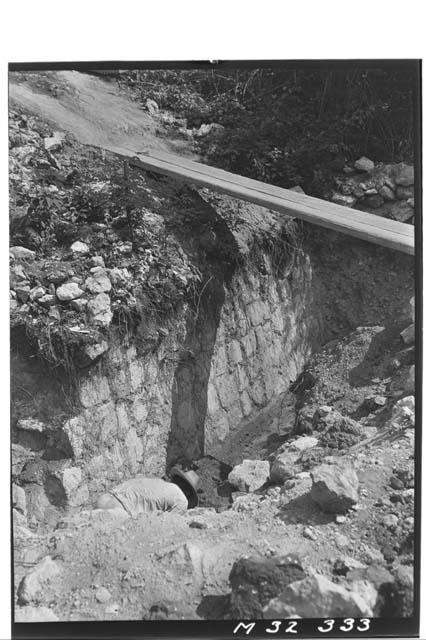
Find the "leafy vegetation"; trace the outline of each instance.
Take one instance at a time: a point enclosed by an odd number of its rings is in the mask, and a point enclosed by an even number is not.
[[[310,69],[269,68],[201,71],[128,71],[121,76],[133,89],[135,95],[142,101],[152,97],[163,109],[169,109],[185,117],[189,128],[215,122],[224,126],[226,131],[200,139],[199,148],[208,162],[236,172],[287,187],[301,185],[313,195],[322,195],[332,174],[342,169],[345,163],[362,155],[385,162],[413,161],[413,106],[414,72],[393,68],[390,64],[385,68],[368,68]]]

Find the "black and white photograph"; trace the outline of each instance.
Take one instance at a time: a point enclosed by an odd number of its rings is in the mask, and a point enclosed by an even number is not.
[[[421,254],[420,61],[415,59],[282,61],[10,63],[8,79],[12,589],[14,633],[22,637],[80,637],[125,637],[128,624],[137,636],[161,634],[179,637],[182,628],[229,637],[386,637],[418,634],[420,561]]]

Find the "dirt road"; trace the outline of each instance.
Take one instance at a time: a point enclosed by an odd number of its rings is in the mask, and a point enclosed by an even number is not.
[[[137,103],[127,98],[115,83],[75,71],[58,71],[47,74],[27,73],[10,73],[9,94],[10,101],[24,107],[50,123],[53,127],[70,132],[82,143],[96,146],[119,153],[127,153],[153,150],[192,155],[185,140],[172,141],[159,138],[155,133],[162,130],[161,122],[157,122]]]

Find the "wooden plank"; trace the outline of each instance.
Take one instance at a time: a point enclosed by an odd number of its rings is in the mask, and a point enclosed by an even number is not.
[[[414,230],[413,226],[342,206],[241,176],[229,172],[173,155],[156,152],[154,153],[141,153],[129,162],[134,166],[203,186],[236,198],[242,199],[297,218],[383,246],[395,249],[411,255],[414,255]]]

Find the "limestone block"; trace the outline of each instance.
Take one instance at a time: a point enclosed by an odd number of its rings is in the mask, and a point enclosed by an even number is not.
[[[142,383],[144,378],[144,374],[143,365],[141,361],[136,360],[131,362],[129,366],[130,380],[130,386],[132,391],[136,391],[140,387]]]
[[[109,386],[108,379],[104,376],[93,375],[89,378],[84,380],[80,385],[79,394],[81,404],[86,408],[90,408],[109,400],[111,397],[111,391]]]
[[[128,461],[129,469],[132,474],[136,474],[139,470],[140,463],[143,461],[143,448],[142,443],[135,430],[136,429],[130,429],[127,433],[125,439],[126,460]]]
[[[251,303],[247,308],[247,313],[252,325],[257,326],[263,323],[263,321],[267,318],[269,314],[269,310],[266,304],[261,300]]]
[[[114,372],[109,381],[110,387],[112,391],[116,397],[121,399],[126,398],[130,395],[131,391],[130,384],[128,378],[128,371],[123,368]]]
[[[236,371],[236,375],[238,390],[240,393],[249,386],[249,379],[246,370],[244,366],[238,366],[237,370]]]
[[[132,407],[132,411],[134,418],[136,422],[136,427],[139,434],[139,426],[144,426],[148,416],[148,409],[146,405],[146,401],[139,397],[137,397],[133,402]]]
[[[273,331],[278,332],[276,333],[282,334],[282,333],[284,329],[284,321],[281,309],[279,308],[275,310],[271,316],[272,327]]]
[[[242,362],[243,358],[240,345],[238,341],[236,340],[232,340],[228,345],[228,352],[229,362],[234,364],[238,364]]]
[[[262,380],[258,378],[254,382],[248,389],[249,396],[255,405],[259,406],[263,406],[265,402],[265,392]]]
[[[222,376],[216,380],[216,386],[218,394],[222,407],[226,409],[232,406],[238,402],[238,391],[236,381],[233,376]]]
[[[224,344],[220,344],[216,347],[212,365],[212,372],[215,377],[220,376],[228,372],[228,365],[226,352]]]
[[[215,388],[211,380],[209,381],[207,392],[207,409],[210,414],[213,414],[220,410],[221,408],[218,396]]]
[[[115,405],[115,411],[117,416],[117,420],[118,430],[119,435],[126,434],[131,427],[128,410],[126,403],[122,401],[118,401]]]
[[[84,419],[80,416],[76,416],[66,421],[63,425],[63,430],[66,434],[68,438],[75,458],[80,458],[84,451],[85,428],[85,424]]]
[[[240,397],[240,402],[242,414],[244,417],[248,417],[250,414],[252,410],[252,404],[249,396],[247,392],[248,391],[243,391]]]

